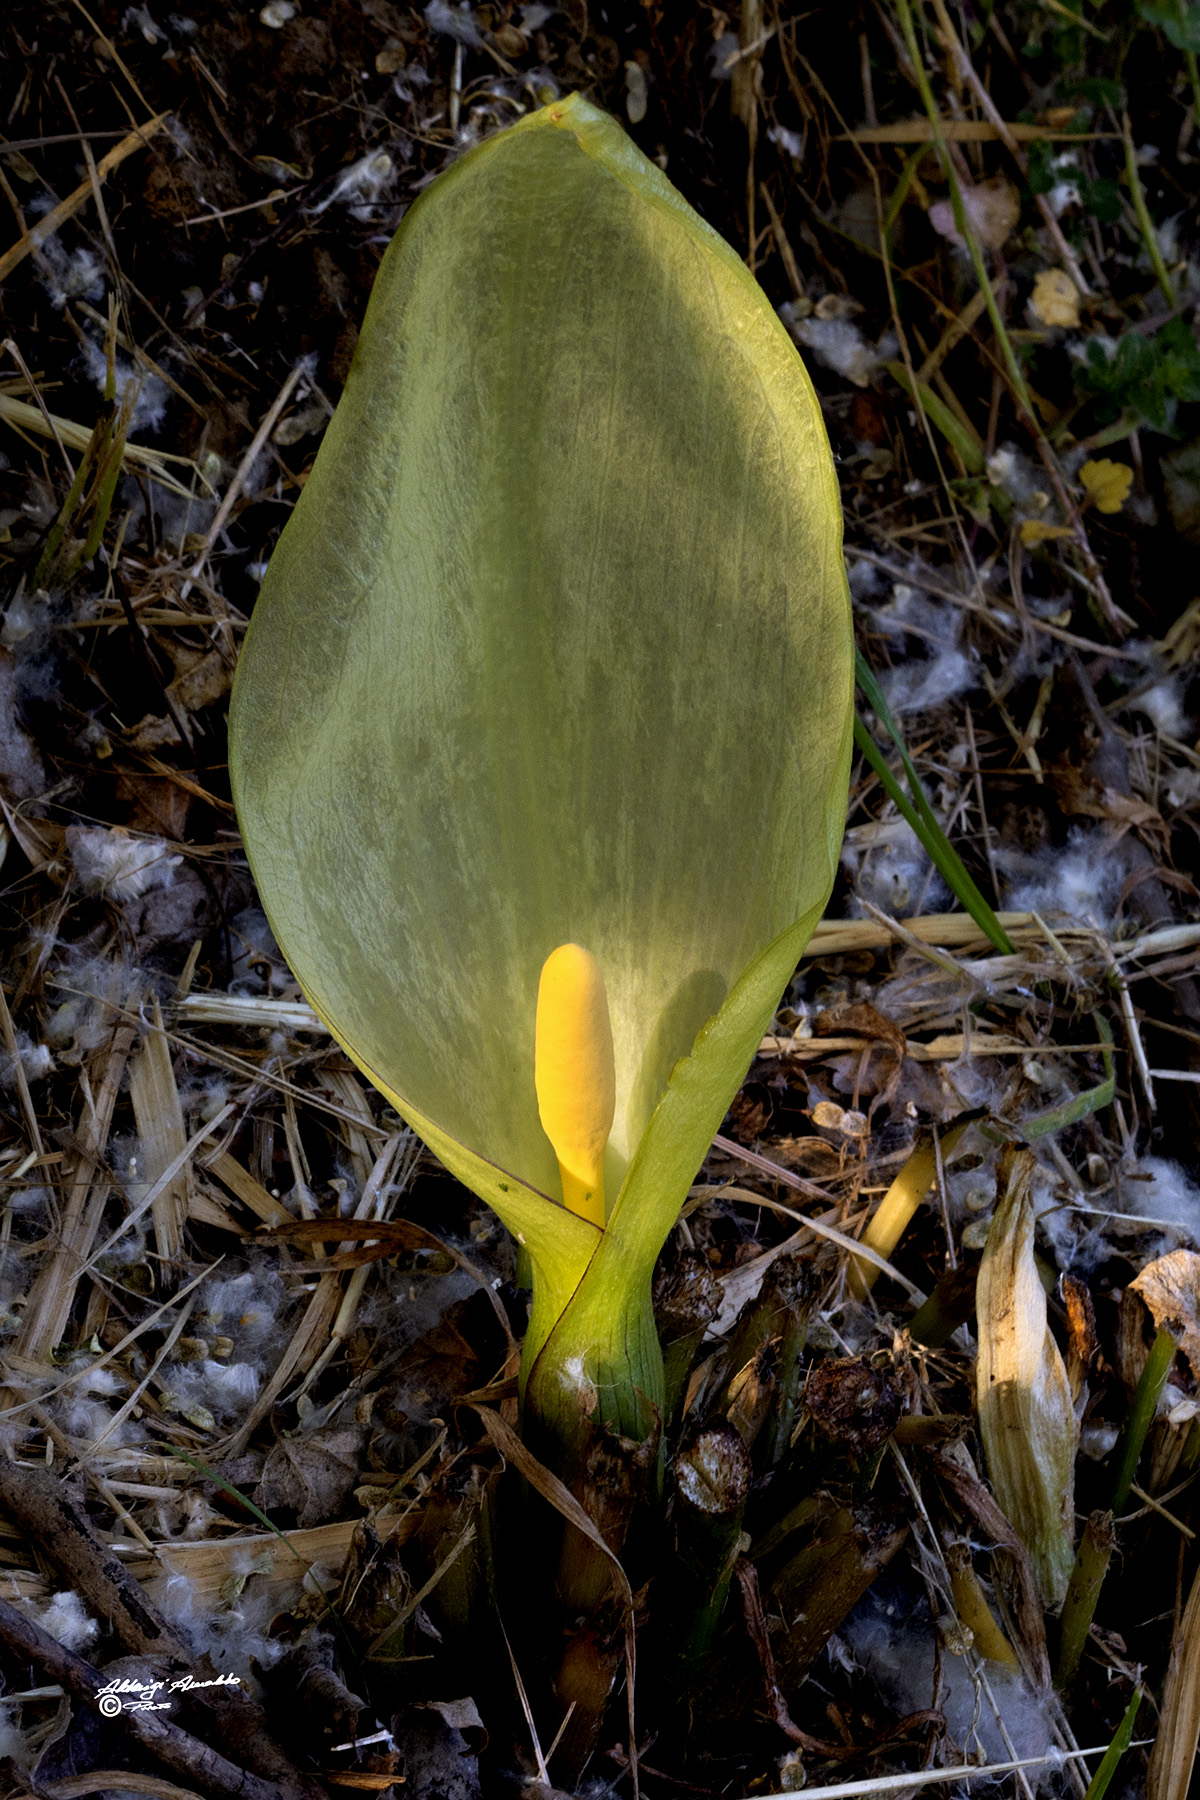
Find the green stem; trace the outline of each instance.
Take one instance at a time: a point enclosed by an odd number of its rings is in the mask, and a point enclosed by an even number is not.
[[[794,1556],[766,1586],[765,1596],[771,1612],[785,1621],[783,1632],[775,1644],[777,1681],[786,1694],[801,1685],[830,1637],[903,1542],[905,1531],[872,1516],[867,1507],[851,1510],[838,1506],[827,1494],[815,1495],[815,1530],[809,1543]]]
[[[887,371],[897,382],[923,409],[931,422],[943,435],[968,474],[979,475],[983,473],[985,460],[980,444],[974,440],[951,410],[926,383],[910,377],[903,363],[893,361],[885,364]]]
[[[790,1447],[803,1371],[802,1359],[806,1344],[810,1312],[820,1289],[809,1262],[805,1269],[806,1285],[798,1290],[787,1313],[780,1339],[776,1364],[776,1404],[771,1426],[767,1460],[771,1466],[778,1466]]]
[[[855,743],[881,781],[883,787],[914,832],[952,891],[995,948],[1005,955],[1014,954],[1014,947],[993,911],[976,886],[943,831],[933,811],[899,729],[874,674],[866,660],[856,650],[856,681],[860,691],[897,747],[912,796],[910,802],[864,723],[856,714],[854,724]]]
[[[1193,96],[1193,130],[1200,130],[1200,65],[1199,67],[1195,50],[1185,49],[1183,53]]]
[[[1129,118],[1127,114],[1123,117],[1123,131],[1126,174],[1133,204],[1145,246],[1159,286],[1169,309],[1173,309],[1176,302],[1175,293],[1161,252],[1147,205],[1137,166]]]
[[[719,1420],[697,1432],[676,1461],[675,1554],[668,1584],[673,1600],[670,1636],[678,1683],[684,1687],[710,1652],[726,1603],[737,1554],[750,1542],[742,1536],[742,1523],[753,1473],[750,1455],[736,1429]]]
[[[1113,1518],[1111,1512],[1097,1510],[1088,1520],[1080,1543],[1063,1608],[1059,1650],[1054,1683],[1062,1691],[1075,1679],[1114,1547]]]
[[[890,241],[890,233],[905,202],[921,162],[928,153],[929,146],[921,145],[906,159],[884,214],[883,231],[885,238]]]
[[[530,1370],[523,1397],[521,1434],[530,1451],[570,1489],[615,1555],[619,1552],[638,1500],[661,1487],[661,1425],[663,1401],[663,1361],[652,1310],[649,1274],[633,1269],[622,1293],[613,1282],[590,1289],[585,1281],[564,1310]],[[559,1597],[568,1614],[592,1613],[611,1586],[611,1564],[601,1550],[570,1523],[563,1526],[557,1581]]]
[[[909,0],[896,0],[905,40],[921,97],[930,121],[935,148],[949,187],[956,230],[967,246],[975,273],[1014,392],[1037,434],[1039,430],[1025,378],[1000,313],[978,238],[968,216],[957,174],[942,130],[940,116],[919,49]]]
[[[44,585],[83,494],[84,486],[92,465],[96,435],[94,431],[57,517],[48,535],[33,576],[33,587],[35,591]]]
[[[1176,1343],[1169,1330],[1159,1329],[1138,1382],[1126,1420],[1122,1441],[1122,1452],[1109,1511],[1092,1513],[1080,1544],[1063,1609],[1056,1683],[1062,1689],[1071,1683],[1080,1662],[1114,1546],[1113,1517],[1124,1512],[1149,1428],[1175,1357]]]
[[[1160,1396],[1174,1362],[1176,1347],[1174,1337],[1167,1329],[1159,1329],[1136,1387],[1123,1435],[1122,1455],[1112,1497],[1111,1510],[1118,1517],[1124,1512],[1150,1424],[1154,1418]]]
[[[941,1273],[929,1296],[910,1321],[909,1328],[913,1340],[927,1348],[940,1348],[949,1342],[955,1331],[969,1319],[974,1309],[978,1262]]]

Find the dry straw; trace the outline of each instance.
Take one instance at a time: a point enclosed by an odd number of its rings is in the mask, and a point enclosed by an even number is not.
[[[1056,1608],[1064,1600],[1073,1564],[1073,1473],[1078,1431],[1066,1369],[1047,1323],[1046,1295],[1035,1263],[1032,1182],[1037,1163],[1031,1151],[1010,1148],[1001,1156],[997,1204],[978,1278],[977,1307],[980,1346],[977,1367],[977,1412],[991,1480],[1001,1508],[1026,1545],[1045,1604]]]
[[[1146,1800],[1185,1800],[1200,1739],[1200,1577],[1194,1580],[1185,1611],[1175,1632],[1163,1696],[1159,1729],[1152,1749],[1147,1776]]]

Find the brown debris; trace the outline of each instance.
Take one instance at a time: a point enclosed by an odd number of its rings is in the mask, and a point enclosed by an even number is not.
[[[900,1414],[901,1398],[885,1374],[862,1358],[827,1360],[812,1369],[803,1395],[808,1412],[834,1443],[860,1455],[874,1450],[893,1433]]]

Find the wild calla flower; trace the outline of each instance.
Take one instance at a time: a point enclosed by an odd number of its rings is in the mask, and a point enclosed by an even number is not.
[[[842,831],[851,729],[852,655],[836,481],[815,395],[794,347],[746,268],[608,117],[577,97],[549,106],[462,156],[412,207],[380,268],[346,390],[266,577],[239,666],[231,710],[231,773],[247,850],[274,931],[307,995],[342,1046],[456,1175],[489,1203],[530,1251],[535,1302],[525,1353],[526,1403],[568,1436],[588,1411],[640,1438],[651,1429],[662,1377],[649,1296],[652,1265],[828,895]],[[566,947],[586,1025],[573,1050],[564,1014],[534,1050],[543,965]],[[599,1097],[591,1127],[571,1122],[571,1058]],[[562,1120],[589,1140],[593,1162],[572,1168]],[[607,1009],[612,1064],[589,1035]],[[579,1186],[564,1199],[560,1165]]]

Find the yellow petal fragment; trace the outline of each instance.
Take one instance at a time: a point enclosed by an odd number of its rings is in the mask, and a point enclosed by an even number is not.
[[[1079,479],[1089,497],[1101,513],[1110,514],[1120,511],[1129,493],[1133,478],[1133,471],[1129,466],[1106,459],[1086,461],[1079,470]]]
[[[1019,535],[1021,544],[1027,548],[1046,541],[1074,537],[1072,527],[1052,524],[1041,520],[1027,519],[1021,522]]]
[[[541,1123],[558,1159],[564,1204],[576,1214],[603,1228],[605,1221],[603,1160],[615,1110],[615,1068],[612,1033],[604,979],[596,959],[585,948],[569,942],[554,950],[543,965],[539,982],[535,1030],[535,1084]]]
[[[1029,303],[1031,311],[1039,323],[1048,327],[1077,328],[1080,323],[1080,296],[1074,283],[1064,270],[1055,268],[1042,271],[1037,277]]]

